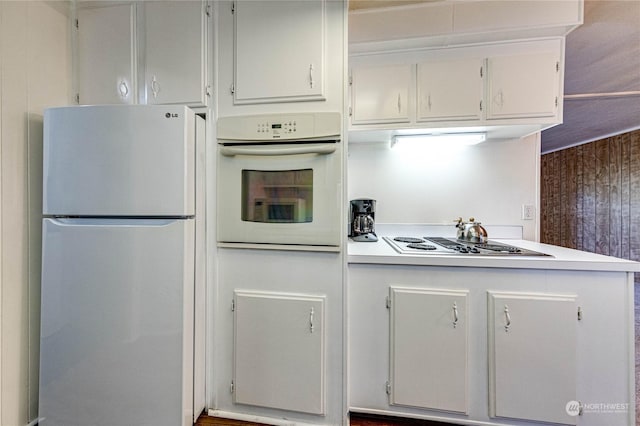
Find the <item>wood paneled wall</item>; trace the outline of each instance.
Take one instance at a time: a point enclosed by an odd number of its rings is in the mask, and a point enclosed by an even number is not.
[[[640,261],[640,130],[624,134],[543,155],[541,159],[541,242],[633,260]],[[636,274],[636,282],[640,279],[640,274]]]

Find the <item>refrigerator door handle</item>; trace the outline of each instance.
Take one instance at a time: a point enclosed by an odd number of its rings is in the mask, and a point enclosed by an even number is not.
[[[58,226],[138,226],[153,226],[160,227],[169,225],[181,220],[191,219],[190,217],[180,218],[107,218],[67,218],[52,217],[46,218]]]

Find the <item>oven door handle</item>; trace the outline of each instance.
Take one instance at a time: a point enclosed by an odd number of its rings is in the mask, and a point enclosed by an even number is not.
[[[330,144],[316,144],[300,146],[282,147],[262,147],[252,146],[248,147],[242,146],[222,146],[220,150],[221,155],[229,157],[240,155],[271,156],[310,154],[327,155],[335,152],[337,148],[335,143]]]

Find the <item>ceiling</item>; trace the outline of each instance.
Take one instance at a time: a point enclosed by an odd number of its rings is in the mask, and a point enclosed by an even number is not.
[[[584,24],[568,34],[566,39],[564,96],[564,123],[542,132],[542,152],[550,152],[640,128],[640,0],[584,0]],[[349,9],[354,10],[395,6],[439,0],[350,0]]]
[[[568,34],[566,39],[564,120],[562,124],[542,132],[542,152],[549,152],[615,135],[640,128],[640,2],[636,0],[585,0],[584,13],[584,24]]]

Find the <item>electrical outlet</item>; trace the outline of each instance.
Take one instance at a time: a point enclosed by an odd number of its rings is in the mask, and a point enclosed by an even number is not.
[[[525,220],[533,220],[535,215],[535,208],[533,205],[523,204],[522,207],[522,219]]]

